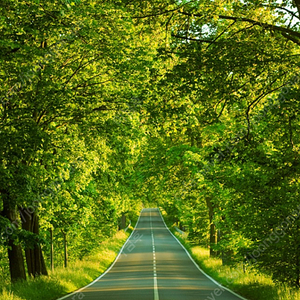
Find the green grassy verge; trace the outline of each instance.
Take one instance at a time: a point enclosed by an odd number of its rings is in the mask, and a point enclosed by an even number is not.
[[[180,241],[184,245],[200,268],[217,281],[224,286],[226,286],[240,295],[250,300],[260,300],[264,299],[271,300],[300,300],[300,291],[284,285],[274,283],[271,278],[264,274],[259,273],[257,270],[249,268],[244,271],[242,264],[234,266],[223,266],[220,258],[211,258],[209,255],[209,250],[199,246],[190,244],[186,239],[182,238],[182,235],[174,230],[172,230],[173,233]]]
[[[31,278],[23,282],[18,282],[12,285],[2,286],[0,285],[0,300],[53,300],[76,290],[88,284],[98,277],[102,273],[111,265],[122,246],[128,237],[132,230],[129,230],[125,233],[124,231],[120,231],[112,238],[102,243],[99,251],[92,256],[85,258],[84,260],[75,262],[68,268],[57,268],[54,272],[50,272],[49,277],[43,276],[35,278]]]

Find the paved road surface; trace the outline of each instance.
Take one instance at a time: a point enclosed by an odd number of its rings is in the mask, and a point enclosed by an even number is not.
[[[199,270],[191,260],[186,252],[171,234],[166,227],[158,209],[152,208],[143,210],[135,230],[128,241],[112,268],[103,276],[87,287],[61,299],[74,300],[82,299],[87,300],[238,300],[243,299],[219,286],[204,275]]]

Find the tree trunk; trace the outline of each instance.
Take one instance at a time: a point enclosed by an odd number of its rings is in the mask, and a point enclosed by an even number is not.
[[[214,246],[217,245],[218,237],[216,227],[213,221],[215,205],[211,202],[211,198],[207,197],[206,199],[206,203],[209,211],[210,232],[210,256],[214,257],[218,255],[217,251],[214,250]]]
[[[295,283],[298,288],[300,285],[300,266],[299,255],[298,257],[299,253],[299,247],[298,247],[296,255],[296,281]]]
[[[1,190],[1,195],[3,199],[3,208],[2,215],[6,218],[11,222],[10,226],[6,228],[6,232],[5,233],[8,240],[8,253],[11,282],[15,282],[19,280],[26,280],[26,274],[25,270],[24,259],[21,246],[20,244],[15,243],[14,233],[18,229],[20,221],[19,221],[16,207],[12,206],[9,198],[9,194],[7,191]]]
[[[33,245],[29,245],[25,250],[26,259],[28,274],[33,276],[44,275],[48,275],[45,262],[39,242],[37,242]],[[22,220],[22,225],[23,229],[33,233],[37,236],[39,235],[39,219],[36,212],[31,212],[27,209],[21,209],[20,213]]]
[[[11,282],[15,282],[19,280],[26,280],[26,274],[25,270],[24,259],[21,246],[19,245],[15,245],[13,240],[9,238],[8,247],[8,253],[10,272],[11,278]]]
[[[51,270],[54,271],[54,254],[53,239],[53,231],[51,227],[50,229],[50,260]]]
[[[119,230],[121,230],[126,228],[126,214],[125,216],[124,212],[120,218],[119,223]]]
[[[62,231],[64,244],[64,267],[67,268],[68,266],[68,259],[67,244],[67,235],[66,233]]]
[[[121,218],[121,228],[124,229],[126,228],[126,216],[124,213]]]
[[[214,257],[217,256],[217,252],[214,250],[214,246],[217,245],[217,233],[215,224],[211,221],[210,222],[210,256]]]
[[[296,256],[295,254],[296,259],[295,263],[296,267],[296,278],[295,283],[297,287],[300,287],[300,261],[299,257],[300,253],[300,248],[299,239],[297,238],[295,239],[296,243],[296,250],[295,252]],[[299,232],[299,225],[297,225],[296,228],[297,228],[296,232]]]

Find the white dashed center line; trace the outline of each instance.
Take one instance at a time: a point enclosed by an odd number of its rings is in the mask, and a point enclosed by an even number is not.
[[[155,246],[155,242],[154,238],[152,222],[151,211],[150,212],[150,221],[151,235],[152,239],[153,257],[153,269],[154,287],[154,300],[159,300],[158,288],[157,281],[156,263],[156,257]]]

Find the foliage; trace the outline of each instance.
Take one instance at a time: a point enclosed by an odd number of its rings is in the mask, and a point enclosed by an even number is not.
[[[53,1],[18,1],[6,0],[1,2],[0,59],[0,188],[1,267],[6,271],[7,259],[18,258],[11,271],[12,279],[25,279],[22,252],[35,248],[42,249],[48,260],[54,242],[55,264],[61,264],[66,253],[60,250],[67,246],[70,260],[82,259],[98,247],[99,243],[116,232],[122,217],[134,218],[142,206],[162,206],[178,226],[187,230],[192,241],[210,246],[211,255],[221,255],[225,264],[246,260],[273,276],[274,280],[300,286],[298,198],[299,194],[298,166],[299,148],[299,85],[300,1],[208,1]],[[290,216],[290,222],[281,235],[273,236]]]
[[[108,268],[115,258],[120,248],[128,236],[124,231],[121,231],[112,237],[104,241],[99,248],[97,248],[93,254],[88,256],[83,260],[77,260],[73,263],[72,268],[68,269],[61,267],[58,268],[47,277],[43,276],[36,278],[31,278],[26,282],[19,282],[10,287],[8,283],[6,287],[0,286],[0,299],[7,300],[9,299],[14,300],[28,300],[35,299],[52,300],[78,289],[88,284],[95,279]]]
[[[212,258],[209,254],[209,250],[198,245],[192,245],[186,240],[181,238],[180,234],[175,233],[182,243],[189,251],[192,257],[197,263],[207,274],[211,276],[224,286],[228,287],[232,290],[245,297],[252,300],[261,299],[283,300],[294,299],[299,299],[299,289],[294,289],[284,284],[275,284],[270,277],[254,269],[254,270],[246,266],[239,264],[232,266],[226,266],[222,265],[222,260],[219,258]]]

